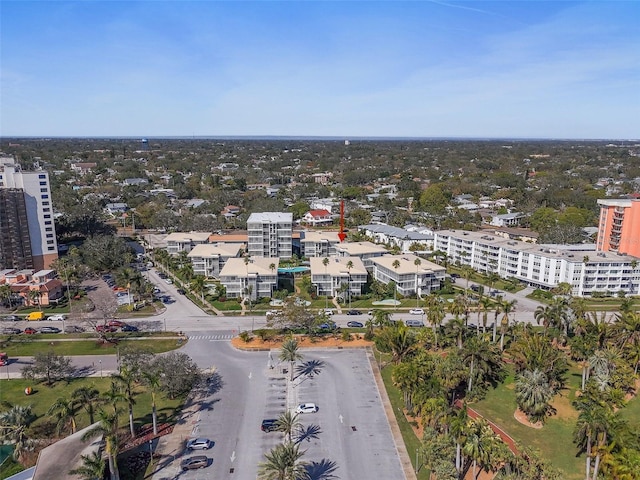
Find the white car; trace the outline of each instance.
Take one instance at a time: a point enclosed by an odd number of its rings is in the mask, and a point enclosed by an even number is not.
[[[202,449],[200,450],[206,450],[212,447],[213,442],[206,438],[194,438],[196,439],[191,439],[187,441],[186,445],[187,449],[191,450]]]
[[[299,405],[296,409],[296,413],[298,414],[307,413],[315,413],[319,410],[318,409],[317,405],[314,403],[304,403]]]
[[[47,320],[52,321],[63,321],[65,320],[65,316],[61,314],[57,314],[47,317]]]
[[[173,282],[170,278],[166,278],[165,281],[168,284],[172,284]]]
[[[409,313],[413,315],[424,315],[424,310],[420,308],[415,308],[417,309],[411,309]]]
[[[334,313],[333,309],[327,309],[329,308],[325,309],[324,310],[324,314],[327,315],[333,315]]]

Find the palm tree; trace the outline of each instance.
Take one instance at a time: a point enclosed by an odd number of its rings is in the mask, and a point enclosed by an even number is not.
[[[102,480],[104,476],[105,463],[100,452],[93,452],[89,455],[81,455],[82,466],[67,472],[71,475],[75,475],[81,477],[81,480]]]
[[[330,262],[328,257],[324,257],[326,258],[323,258],[322,263],[325,268],[325,280],[327,279],[328,275],[327,267]],[[325,309],[329,308],[328,307],[328,298],[329,292],[331,289],[331,282],[329,278],[329,283],[330,287],[328,292],[327,290],[325,293]]]
[[[496,351],[495,346],[477,337],[471,337],[465,344],[461,353],[464,361],[469,364],[469,376],[467,388],[468,393],[472,391],[474,378],[481,380],[487,378],[493,381],[497,380],[502,370],[502,361],[500,352]]]
[[[58,435],[66,428],[70,428],[70,434],[75,434],[77,426],[75,418],[78,412],[79,406],[76,400],[64,398],[58,398],[50,407],[47,412],[47,414],[53,416],[57,420],[56,425],[56,431]]]
[[[397,281],[394,290],[394,304],[396,311],[397,309],[397,299],[396,301],[397,295],[398,283]],[[393,267],[396,272],[396,278],[397,276],[397,271],[400,266],[400,263],[397,259],[393,261],[392,265]]]
[[[516,401],[520,410],[526,414],[528,418],[534,421],[544,421],[546,415],[550,409],[550,402],[553,397],[554,392],[545,374],[541,371],[537,369],[532,371],[527,369],[516,377],[515,388]]]
[[[349,309],[351,309],[351,290],[350,286],[351,282],[350,271],[353,267],[354,266],[353,261],[349,260],[346,265],[346,267],[348,271],[348,285],[349,305]]]
[[[205,282],[206,280],[204,276],[198,275],[193,278],[189,284],[191,288],[196,294],[200,296],[201,301],[204,305],[204,294],[206,290]]]
[[[458,413],[451,421],[449,429],[449,432],[455,441],[456,445],[456,454],[455,463],[456,471],[461,472],[462,468],[462,445],[464,442],[468,427],[469,421],[466,404],[458,411]]]
[[[151,394],[152,410],[152,417],[153,431],[154,435],[157,435],[157,415],[156,400],[156,396],[161,390],[161,376],[159,372],[153,371],[146,371],[142,373],[143,380],[149,388]]]
[[[305,468],[305,463],[300,461],[305,452],[300,450],[300,445],[289,442],[278,445],[264,455],[265,460],[259,466],[258,478],[262,480],[306,480],[310,478]]]
[[[72,392],[71,397],[77,404],[83,407],[89,416],[89,423],[93,425],[96,406],[102,404],[103,400],[100,396],[100,392],[96,388],[90,387],[81,387]]]
[[[138,394],[135,390],[136,377],[134,371],[126,366],[120,367],[120,373],[116,375],[113,375],[113,378],[121,388],[121,391],[128,406],[129,422],[131,436],[135,438],[135,429],[134,422],[133,407],[136,403],[135,398]]]
[[[372,320],[372,324],[380,328],[387,326],[391,324],[391,315],[389,312],[379,309],[373,310]]]
[[[300,428],[301,424],[299,420],[299,415],[287,410],[279,416],[276,423],[277,429],[283,433],[287,442],[292,442],[292,436],[295,431]]]
[[[12,307],[12,293],[11,286],[7,284],[2,284],[4,285],[0,285],[0,299],[4,300],[8,303],[10,310]]]
[[[30,305],[34,305],[37,304],[39,309],[41,310],[40,305],[41,294],[38,288],[35,290],[30,290],[27,294],[27,298]]]
[[[418,345],[417,340],[413,332],[400,321],[395,324],[390,326],[384,327],[378,336],[377,345],[384,351],[392,353],[392,360],[395,365],[403,361],[402,360],[416,349]]]
[[[511,301],[505,300],[501,302],[501,310],[504,315],[503,316],[501,322],[501,330],[500,351],[504,350],[504,340],[505,334],[509,326],[509,315],[515,308],[517,301],[515,300]]]
[[[596,432],[597,419],[600,414],[593,408],[589,408],[581,411],[578,417],[574,433],[574,440],[578,445],[580,453],[585,452],[585,480],[590,480],[590,472],[592,464],[593,451],[592,450],[592,442]]]
[[[24,406],[16,405],[4,412],[0,413],[0,441],[14,445],[13,458],[18,460],[27,452],[33,451],[36,444],[35,440],[30,438],[29,433],[29,428],[36,419],[36,417],[33,413],[30,405]]]
[[[487,326],[488,317],[488,313],[493,303],[491,299],[483,296],[479,301],[480,307],[478,311],[478,335],[479,333],[480,318],[482,318],[482,328],[484,334]]]
[[[416,259],[414,260],[414,264],[416,267],[416,275],[415,279],[416,291],[416,308],[420,307],[419,306],[419,302],[418,283],[418,271],[421,264],[422,263],[420,258],[416,256]]]
[[[285,361],[290,363],[290,381],[293,381],[294,377],[294,368],[295,362],[302,359],[303,357],[299,350],[299,345],[298,341],[291,337],[288,337],[283,343],[281,349],[280,357],[279,357],[281,361]]]
[[[445,308],[441,298],[434,294],[429,294],[426,298],[426,302],[427,310],[426,315],[427,319],[432,326],[435,340],[435,347],[438,348],[438,331],[442,322],[446,315],[445,312]]]
[[[113,414],[109,414],[101,410],[98,413],[98,423],[88,430],[83,436],[83,440],[91,439],[99,435],[101,435],[105,444],[105,451],[107,455],[111,480],[119,480],[119,472],[117,464],[117,456],[120,448],[118,434],[118,416],[120,411],[116,409]]]

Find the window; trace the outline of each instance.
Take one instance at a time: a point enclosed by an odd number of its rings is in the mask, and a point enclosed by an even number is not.
[[[52,251],[55,250],[55,247],[51,246],[48,246],[48,251]]]
[[[48,199],[49,197],[48,195],[44,194],[42,196],[41,194],[41,199]]]
[[[44,206],[49,206],[50,202],[48,201],[43,201],[42,204]]]
[[[40,181],[39,184],[41,186],[46,186],[47,184],[47,182],[45,181]]]
[[[45,230],[47,232],[51,232],[53,230],[52,227],[46,227]]]
[[[47,242],[45,243],[49,244],[49,245],[54,243],[54,240],[47,240]]]
[[[46,238],[53,238],[53,234],[52,233],[48,233],[47,235],[46,233]]]
[[[52,224],[51,220],[47,220],[43,223],[45,223],[45,225],[50,225]]]
[[[41,188],[40,191],[41,193],[45,193],[49,190],[46,188]]]
[[[51,218],[51,215],[50,214],[46,214],[45,213],[44,218],[47,219]]]
[[[38,178],[41,179],[46,179],[46,174],[39,174]]]

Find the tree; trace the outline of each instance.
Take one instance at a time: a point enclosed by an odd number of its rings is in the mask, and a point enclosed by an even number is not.
[[[299,345],[298,341],[291,337],[288,337],[283,343],[281,348],[280,357],[279,357],[281,361],[289,362],[290,366],[290,381],[293,381],[294,377],[294,367],[295,363],[303,358],[303,356],[299,350]]]
[[[125,366],[120,368],[120,373],[112,376],[116,383],[120,388],[124,396],[127,403],[128,409],[130,432],[131,436],[135,438],[135,432],[133,408],[136,403],[135,397],[139,394],[135,390],[135,374],[132,370]]]
[[[375,339],[376,345],[379,350],[385,352],[390,352],[392,355],[392,361],[395,365],[399,363],[416,349],[417,345],[417,340],[413,332],[401,322],[396,322],[395,324],[383,328]]]
[[[80,249],[83,263],[96,272],[115,271],[121,267],[128,266],[134,257],[131,250],[123,238],[114,236],[100,235],[87,238]]]
[[[446,316],[444,304],[441,298],[434,294],[429,294],[426,299],[426,307],[427,305],[426,317],[428,321],[432,326],[436,349],[438,346],[438,331],[445,316]]]
[[[283,433],[287,442],[292,442],[292,436],[295,431],[300,428],[301,424],[299,420],[299,415],[292,413],[289,409],[279,416],[276,423],[277,430]]]
[[[2,284],[1,286],[0,284],[0,299],[8,305],[11,310],[12,307],[12,299],[13,295],[12,290],[10,285],[6,284]]]
[[[327,280],[328,274],[327,268],[329,264],[329,259],[330,258],[327,257],[323,258],[322,263],[325,268],[325,276],[324,280]],[[329,291],[331,291],[331,288],[328,289],[330,290],[325,292],[325,309],[328,308],[328,299]],[[331,287],[331,280],[329,277],[329,284]]]
[[[509,315],[515,308],[517,301],[515,300],[512,301],[502,300],[500,308],[503,315],[501,322],[501,329],[500,350],[504,350],[504,340],[505,334],[509,326]]]
[[[171,352],[155,359],[149,370],[154,371],[160,375],[161,381],[161,389],[170,400],[186,394],[190,392],[194,386],[201,380],[201,374],[198,365],[186,354],[179,352]]]
[[[279,444],[264,455],[265,460],[259,466],[258,478],[262,480],[308,480],[309,478],[305,468],[306,464],[300,461],[305,452],[300,450],[300,445],[289,442],[283,444]]]
[[[470,337],[465,344],[461,353],[463,359],[465,363],[469,364],[469,374],[467,388],[467,392],[472,393],[475,378],[481,383],[487,381],[495,384],[502,376],[502,372],[503,366],[500,352],[493,345],[478,337]]]
[[[397,271],[400,266],[400,262],[397,259],[393,261],[392,265],[395,271],[398,272]],[[396,298],[397,294],[397,283],[393,282],[395,283],[394,294],[394,305],[397,310],[397,302]],[[396,272],[396,277],[397,275],[397,273]]]
[[[118,413],[117,409],[113,414],[109,414],[103,411],[99,411],[98,416],[98,423],[85,432],[83,436],[84,441],[91,439],[99,435],[102,435],[108,460],[110,476],[110,480],[120,480],[119,471],[117,463],[117,457],[120,447],[120,443],[118,435]]]
[[[199,296],[202,303],[204,303],[204,296],[206,289],[206,280],[204,276],[197,275],[193,278],[190,283],[191,289]]]
[[[75,400],[66,398],[58,398],[50,407],[47,412],[47,414],[53,416],[56,421],[56,431],[59,436],[64,429],[68,428],[71,434],[75,433],[77,428],[76,421],[76,416],[78,412],[79,406]]]
[[[25,453],[33,451],[36,445],[36,441],[30,437],[30,427],[37,417],[33,414],[31,405],[24,406],[14,405],[7,411],[0,413],[0,440],[4,443],[8,443],[14,445],[13,458],[17,460],[21,459]]]
[[[541,371],[537,369],[532,371],[527,369],[516,377],[515,388],[516,401],[521,411],[525,413],[530,420],[543,422],[546,416],[552,409],[550,402],[553,397],[554,393],[553,389],[550,385],[546,375]]]
[[[156,398],[157,394],[161,391],[161,377],[158,371],[146,371],[142,374],[144,382],[148,387],[150,391],[151,396],[152,408],[152,417],[153,431],[154,435],[157,435],[157,419]]]
[[[105,463],[100,452],[95,451],[88,455],[81,455],[82,466],[69,471],[69,475],[75,475],[81,477],[81,480],[102,480],[104,476]]]
[[[103,402],[99,392],[96,388],[90,387],[82,387],[72,391],[71,397],[76,403],[84,408],[89,416],[89,423],[93,425],[95,415],[96,407]]]
[[[348,291],[349,305],[349,309],[351,309],[351,279],[350,272],[354,265],[352,261],[350,260],[346,263],[346,267],[348,271]]]
[[[44,378],[46,385],[51,386],[55,381],[70,377],[76,369],[71,364],[71,359],[61,355],[57,355],[52,351],[48,352],[40,352],[36,353],[32,364],[23,367],[22,372],[23,377],[30,379],[35,379]]]
[[[416,291],[416,308],[420,307],[419,306],[419,298],[418,287],[419,289],[418,274],[419,268],[421,264],[422,263],[420,258],[416,256],[415,261],[414,259],[414,264],[416,267],[416,275],[415,279]]]

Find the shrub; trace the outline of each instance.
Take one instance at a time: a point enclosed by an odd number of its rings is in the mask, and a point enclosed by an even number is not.
[[[341,336],[342,340],[347,342],[352,341],[352,336],[349,332],[345,331],[344,330],[341,334]]]
[[[253,337],[252,333],[248,331],[242,331],[239,335],[240,338],[243,342],[248,343],[252,341]]]

